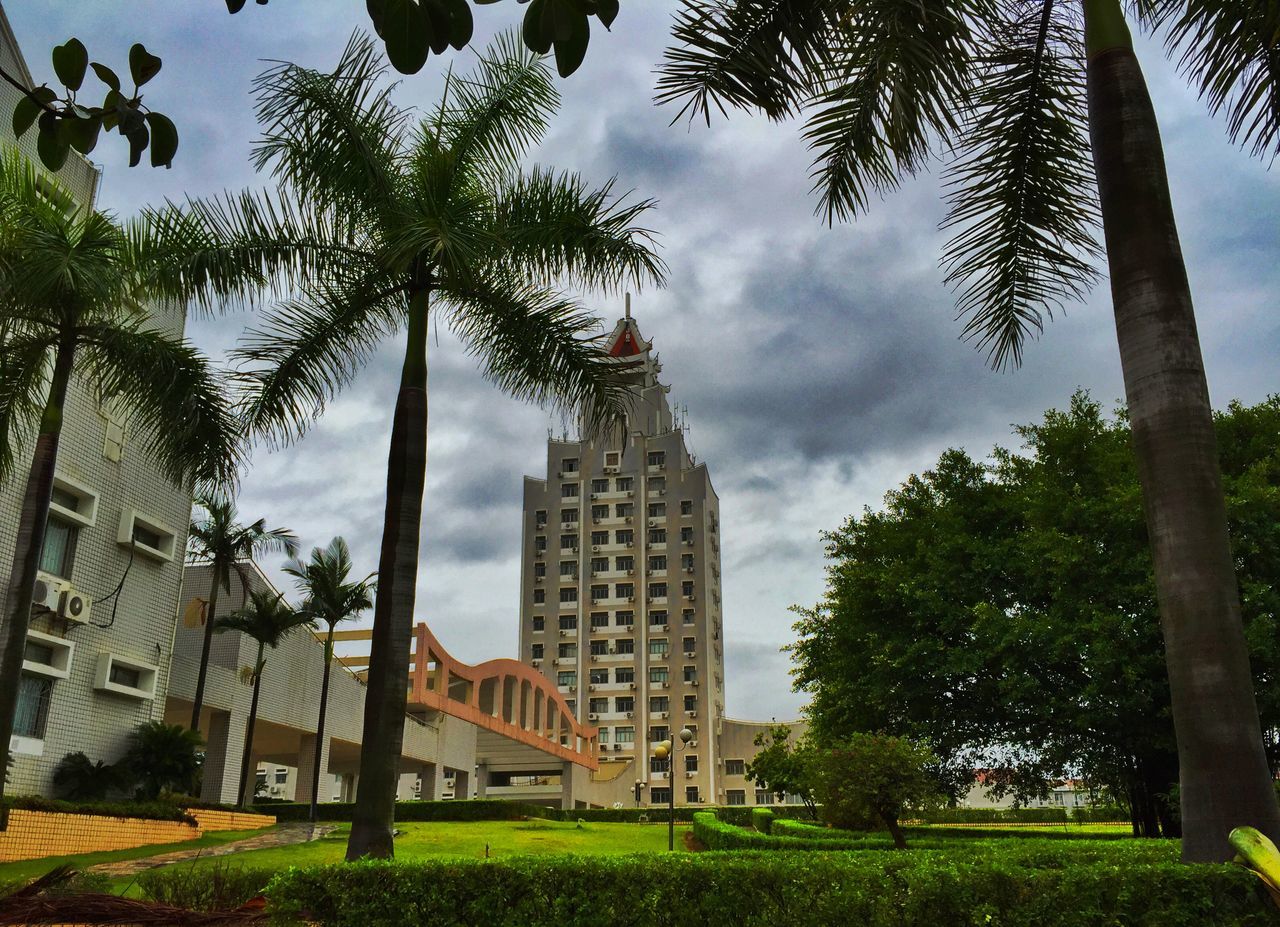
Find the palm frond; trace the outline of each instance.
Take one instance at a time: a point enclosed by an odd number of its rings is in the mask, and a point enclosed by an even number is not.
[[[1004,5],[1005,23],[992,31],[971,116],[964,130],[964,149],[949,169],[947,196],[950,208],[942,227],[957,230],[944,251],[948,283],[958,289],[957,311],[967,318],[963,334],[976,340],[995,368],[1020,364],[1025,339],[1043,329],[1044,317],[1068,300],[1084,298],[1097,276],[1093,261],[1101,254],[1095,235],[1099,214],[1086,124],[1082,35],[1078,13],[1047,0],[1011,0]]]
[[[967,110],[969,73],[975,42],[970,21],[976,6],[944,0],[877,0],[858,5],[832,34],[831,56],[814,76],[814,93],[803,136],[815,153],[811,176],[820,200],[818,211],[829,222],[846,220],[866,208],[873,194],[882,195],[896,188],[901,178],[922,168],[936,145],[946,146],[959,129]]]
[[[652,200],[629,200],[628,194],[614,196],[614,180],[593,191],[577,173],[536,169],[515,177],[501,188],[495,206],[494,236],[498,244],[500,260],[510,268],[520,267],[542,279],[558,281],[565,285],[611,291],[629,283],[640,289],[646,283],[662,285],[666,268],[651,248],[656,234],[637,222],[657,204]]]
[[[849,8],[848,0],[683,0],[682,8],[676,15],[671,37],[679,44],[666,49],[657,84],[656,102],[680,104],[674,122],[686,116],[710,122],[712,107],[724,114],[727,106],[760,110],[774,120],[791,115],[811,94],[813,73],[828,60],[831,34]]]
[[[146,210],[141,220],[129,226],[130,244],[149,292],[181,302],[193,300],[207,311],[222,304],[257,305],[264,295],[283,296],[313,278],[370,264],[369,248],[352,216],[311,203],[299,204],[289,197],[262,192],[245,191],[203,200],[189,200],[183,205],[168,202],[164,208]]]
[[[331,627],[343,621],[357,617],[359,613],[373,607],[372,594],[376,584],[372,574],[359,581],[349,580],[353,566],[348,545],[342,537],[338,535],[325,548],[313,547],[308,563],[293,559],[282,568],[285,572],[295,577],[298,588],[305,596],[300,612]]]
[[[1178,53],[1180,69],[1194,81],[1213,114],[1225,111],[1229,138],[1247,148],[1255,156],[1280,154],[1280,7],[1272,0],[1186,0],[1180,3],[1154,3],[1154,22],[1167,28],[1166,43],[1171,52]]]
[[[194,347],[163,332],[145,329],[135,323],[102,324],[82,326],[78,370],[95,382],[101,395],[120,399],[128,410],[130,423],[138,428],[145,453],[175,485],[199,483],[222,487],[235,486],[244,448],[240,426],[232,411],[222,377]]]
[[[470,353],[480,361],[484,375],[502,390],[519,399],[560,408],[582,415],[589,428],[600,430],[624,420],[630,395],[618,363],[604,353],[598,340],[590,337],[598,332],[598,320],[578,304],[556,292],[541,288],[513,274],[476,279],[469,290],[441,289],[437,295],[446,301],[441,310]]]
[[[300,295],[283,303],[267,317],[263,326],[247,332],[233,356],[242,367],[236,376],[245,392],[241,411],[249,431],[281,444],[301,435],[329,401],[369,360],[380,341],[403,325],[407,303],[403,284],[377,271],[365,277],[349,278],[331,275],[314,279]]]
[[[393,106],[389,96],[395,85],[381,82],[387,66],[369,34],[357,30],[349,40],[333,73],[323,73],[283,61],[254,79],[258,119],[263,128],[263,137],[254,147],[252,160],[259,171],[270,167],[272,176],[296,192],[300,199],[326,209],[362,217],[366,222],[375,221],[382,210],[395,201],[402,131],[410,114]]]
[[[558,108],[560,99],[544,58],[526,48],[514,30],[500,33],[479,56],[475,68],[465,76],[451,76],[447,94],[437,114],[420,125],[415,146],[420,147],[430,139],[437,138],[439,146],[450,154],[459,177],[476,176],[494,180],[513,170],[524,154],[544,137],[550,117]]]
[[[34,435],[41,416],[54,340],[46,334],[17,331],[12,323],[0,323],[0,482],[6,482],[14,476],[18,451]]]
[[[244,607],[230,614],[218,618],[214,626],[215,633],[238,632],[249,637],[264,647],[275,649],[290,633],[300,627],[310,625],[311,621],[309,617],[298,612],[285,601],[282,594],[271,591],[250,590],[250,602]]]

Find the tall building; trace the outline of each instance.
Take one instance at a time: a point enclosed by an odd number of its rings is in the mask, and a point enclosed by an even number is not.
[[[634,763],[635,775],[623,777],[618,795],[635,789],[637,800],[665,804],[673,787],[678,804],[724,801],[723,770],[719,767],[724,695],[718,500],[706,464],[694,461],[667,399],[669,388],[658,381],[662,366],[627,308],[607,340],[608,352],[623,367],[633,393],[625,434],[609,439],[549,440],[545,478],[525,477],[520,620],[520,658],[556,681],[581,721],[598,726],[601,758],[609,763]],[[677,752],[673,766],[653,756],[653,746],[686,727],[695,734],[688,747]],[[598,778],[621,779],[623,770],[614,768]]]

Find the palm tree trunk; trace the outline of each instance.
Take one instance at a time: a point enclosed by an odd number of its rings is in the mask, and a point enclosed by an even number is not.
[[[202,710],[216,614],[220,574],[216,562],[211,572],[211,586],[206,615],[201,657],[189,729],[199,732],[200,727],[200,717]]]
[[[1084,0],[1090,135],[1099,189],[1117,331],[1134,445],[1154,563],[1179,758],[1184,862],[1227,861],[1233,856],[1226,837],[1234,826],[1251,825],[1280,841],[1280,814],[1268,772],[1244,637],[1209,398],[1190,293],[1173,214],[1156,118],[1118,0]]]
[[[359,784],[346,857],[349,861],[364,857],[391,858],[394,854],[392,830],[405,716],[426,459],[427,393],[426,349],[428,293],[424,287],[415,293],[409,305],[408,339],[400,389],[395,408],[388,465],[387,494],[367,682]]]
[[[48,394],[36,438],[21,510],[8,589],[8,620],[0,663],[0,800],[3,799],[11,742],[35,583],[46,532],[66,396],[74,363],[75,343],[68,338],[57,350]],[[7,826],[7,816],[0,816],[0,830]]]
[[[251,805],[254,794],[245,795],[252,762],[252,749],[259,699],[261,681],[264,669],[264,644],[260,642],[255,667],[254,683],[249,716],[247,721],[241,772],[237,794],[238,804]]]
[[[324,653],[324,665],[322,679],[322,687],[317,724],[316,741],[312,774],[309,820],[313,825],[318,821],[318,792],[321,774],[327,703],[333,647],[334,624],[329,623]]]

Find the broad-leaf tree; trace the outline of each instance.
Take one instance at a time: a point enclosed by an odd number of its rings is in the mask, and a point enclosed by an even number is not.
[[[814,763],[816,755],[814,746],[805,739],[793,743],[791,739],[792,728],[785,724],[779,724],[757,734],[753,741],[757,749],[754,757],[747,763],[745,773],[747,779],[781,799],[788,795],[798,795],[812,817],[816,817],[816,801],[814,793]]]
[[[284,638],[301,626],[311,624],[311,619],[305,614],[298,612],[283,599],[283,595],[272,591],[250,590],[249,604],[231,614],[217,619],[213,624],[218,633],[239,632],[257,643],[257,653],[251,671],[253,690],[245,734],[241,770],[237,793],[238,803],[249,804],[252,800],[252,791],[247,791],[253,766],[252,751],[261,684],[266,663],[266,649],[276,649]]]
[[[135,244],[148,236],[144,227],[129,235],[106,213],[77,207],[70,193],[11,149],[0,154],[0,383],[0,481],[17,478],[26,454],[30,454],[7,591],[0,655],[0,769],[7,763],[37,572],[44,541],[67,396],[74,378],[126,412],[139,447],[163,477],[182,487],[198,481],[229,486],[234,480],[239,452],[239,430],[217,374],[189,343],[148,321],[148,276]]]
[[[559,101],[546,65],[510,35],[500,37],[467,76],[450,75],[442,103],[419,119],[393,105],[376,49],[368,37],[356,35],[331,74],[282,63],[257,80],[258,113],[264,132],[253,161],[281,184],[278,194],[247,194],[189,204],[155,218],[168,232],[166,250],[186,263],[167,283],[177,293],[253,298],[261,286],[273,284],[284,297],[238,352],[248,393],[243,412],[250,428],[282,442],[300,434],[336,392],[351,381],[383,340],[402,333],[407,343],[393,415],[358,796],[347,856],[390,857],[398,761],[401,752],[416,585],[426,456],[428,330],[433,317],[453,330],[480,362],[485,375],[508,394],[581,412],[587,427],[604,427],[625,415],[627,388],[596,338],[597,320],[553,285],[611,290],[661,281],[664,268],[650,247],[652,234],[637,223],[654,204],[615,195],[612,181],[594,188],[576,174],[521,166],[522,157],[543,135]]]
[[[263,518],[246,525],[239,524],[235,503],[227,494],[207,491],[198,494],[194,500],[195,508],[202,513],[192,519],[188,536],[188,563],[207,564],[210,568],[209,596],[204,612],[204,634],[190,723],[190,729],[199,730],[219,596],[221,591],[230,593],[232,572],[238,572],[243,590],[242,605],[247,601],[248,584],[242,565],[260,555],[272,552],[282,552],[293,558],[299,549],[296,536],[287,528],[268,529]]]
[[[1119,0],[1083,0],[1079,6],[1047,0],[878,0],[857,5],[846,0],[685,0],[659,83],[659,97],[698,117],[729,106],[760,111],[775,119],[806,114],[805,136],[815,151],[814,185],[827,220],[855,217],[942,151],[956,152],[946,175],[947,227],[955,230],[944,257],[966,327],[997,365],[1017,364],[1026,340],[1060,304],[1082,296],[1096,276],[1094,224],[1101,218],[1128,405],[1153,552],[1178,742],[1186,861],[1229,860],[1228,831],[1249,823],[1280,840],[1280,815],[1267,771],[1241,623],[1206,381],[1154,113]],[[1213,106],[1225,108],[1232,137],[1274,152],[1280,111],[1274,62],[1274,17],[1252,6],[1141,4],[1146,16],[1171,20],[1171,39]]]
[[[355,618],[373,606],[374,573],[359,580],[351,580],[352,562],[348,545],[342,537],[334,537],[326,548],[314,547],[307,562],[295,560],[285,565],[284,571],[295,578],[298,590],[304,597],[298,611],[317,625],[325,626],[324,660],[310,796],[310,820],[314,824],[318,818],[318,800],[326,725],[326,716],[335,629],[338,624]]]

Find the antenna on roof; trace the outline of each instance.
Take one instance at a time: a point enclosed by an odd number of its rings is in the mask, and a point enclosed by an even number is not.
[[[631,317],[631,295],[628,291],[625,295],[625,317],[630,320]]]

